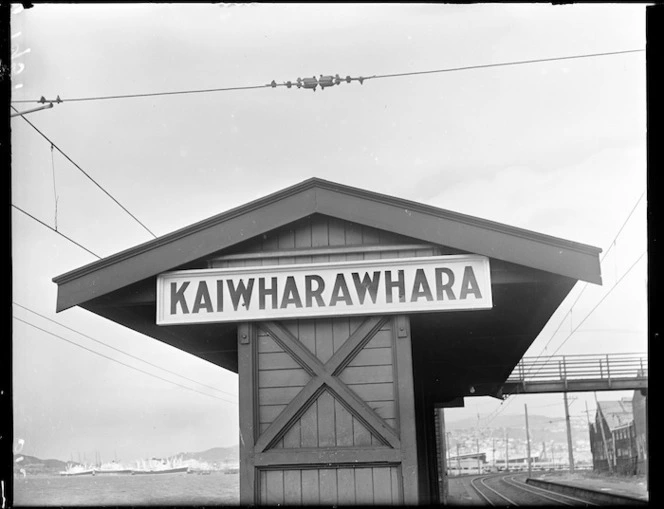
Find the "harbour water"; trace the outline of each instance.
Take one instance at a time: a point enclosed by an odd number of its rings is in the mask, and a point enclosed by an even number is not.
[[[136,506],[153,505],[166,506],[239,505],[239,475],[215,472],[209,475],[201,475],[181,473],[136,476],[128,475],[117,475],[66,477],[49,475],[37,475],[14,478],[14,506]]]

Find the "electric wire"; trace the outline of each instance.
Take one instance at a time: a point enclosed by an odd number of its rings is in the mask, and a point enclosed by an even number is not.
[[[103,187],[86,172],[64,152],[49,138],[31,122],[22,115],[23,120],[27,123],[54,147],[70,162],[90,180],[101,190],[119,206],[151,235],[156,238],[155,234],[113,196]],[[18,111],[12,106],[11,106],[14,111]]]
[[[618,285],[631,271],[645,255],[648,251],[644,251],[640,255],[620,278],[616,282],[609,290],[596,304],[586,315],[572,332],[567,336],[556,350],[550,355],[554,355],[576,331],[611,293]],[[504,407],[502,405],[495,410],[496,414],[483,426],[486,427],[504,410],[513,399],[510,399]],[[538,371],[533,374],[537,374],[539,370]],[[492,414],[489,414],[488,418]],[[539,368],[541,371],[542,367]]]
[[[629,268],[614,284],[609,290],[597,303],[583,319],[567,337],[563,341],[553,353],[552,355],[555,355],[565,343],[576,331],[590,316],[599,306],[611,293],[618,285],[631,271],[638,263],[647,253],[647,251],[643,251],[637,259],[633,263]]]
[[[504,62],[489,64],[481,64],[469,66],[397,73],[368,76],[361,80],[394,78],[399,77],[463,71],[490,68],[523,65],[576,59],[591,58],[640,52],[645,52],[645,49],[632,49],[609,52],[575,55],[569,56]],[[161,92],[101,96],[79,97],[68,99],[61,99],[57,102],[76,102],[150,97],[219,92],[268,88],[273,88],[272,84],[216,88]],[[44,102],[43,98],[38,100],[22,100],[10,101],[14,103],[21,103]]]
[[[88,348],[80,344],[65,338],[59,335],[33,324],[14,315],[13,318],[30,326],[57,338],[97,355],[117,363],[145,374],[188,390],[200,394],[222,401],[235,405],[238,403],[207,393],[195,389],[178,383],[174,381],[167,379],[118,360],[114,358]]]
[[[21,208],[14,204],[11,204],[11,206],[38,222],[52,231],[63,237],[77,246],[81,248],[94,256],[99,259],[102,258],[96,254],[77,242],[73,240],[67,236],[49,226],[49,225],[38,219]]]
[[[544,353],[551,342],[553,340],[563,324],[571,313],[574,307],[590,284],[586,281],[584,285],[574,301],[571,305],[569,311],[565,314],[555,330],[549,339],[535,359],[536,362]],[[632,208],[622,225],[613,239],[608,249],[604,253],[600,259],[600,265],[615,245],[618,238],[632,216],[645,194],[644,190]]]
[[[212,390],[225,394],[232,397],[236,396],[235,394],[213,387],[189,378],[176,372],[167,369],[152,363],[146,360],[103,342],[63,324],[44,315],[18,303],[16,301],[12,301],[13,304],[34,314],[42,318],[60,326],[106,347],[128,356],[134,359],[171,374],[182,378]]]

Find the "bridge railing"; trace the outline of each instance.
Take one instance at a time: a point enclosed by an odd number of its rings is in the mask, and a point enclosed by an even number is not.
[[[626,354],[584,354],[541,357],[523,357],[508,378],[507,382],[524,382],[570,380],[608,380],[624,378],[648,378],[647,356],[642,353],[628,353]]]

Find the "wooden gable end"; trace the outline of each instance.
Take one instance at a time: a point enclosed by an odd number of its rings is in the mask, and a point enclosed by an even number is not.
[[[424,242],[401,235],[320,214],[313,214],[290,224],[246,241],[206,259],[208,268],[222,268],[313,263],[415,257],[465,253],[456,249]]]

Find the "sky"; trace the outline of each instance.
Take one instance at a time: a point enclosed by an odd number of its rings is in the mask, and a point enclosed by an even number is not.
[[[43,458],[125,460],[233,445],[238,442],[237,375],[76,307],[55,314],[57,288],[52,278],[96,260],[95,256],[37,221],[45,223],[102,258],[152,239],[150,233],[103,192],[103,187],[157,237],[314,176],[603,248],[603,286],[578,283],[525,355],[647,352],[646,121],[645,52],[342,83],[321,92],[285,87],[71,102],[67,99],[263,85],[323,74],[358,77],[453,68],[645,48],[645,4],[599,4],[555,6],[540,4],[286,4],[37,4],[30,9],[13,8],[11,31],[15,51],[12,101],[62,98],[66,102],[11,120],[12,196],[12,211],[12,345],[14,441],[24,440],[22,453]],[[563,416],[562,394],[512,397],[504,402],[489,398],[466,398],[466,408],[446,411],[448,421],[478,415],[486,425],[497,412],[522,414],[524,400],[532,414]],[[575,415],[595,408],[594,394],[579,394],[569,411]],[[599,401],[631,396],[630,392],[598,392]],[[29,120],[72,160],[55,149],[25,121]],[[15,102],[20,112],[40,105]],[[98,183],[94,184],[71,161]]]

